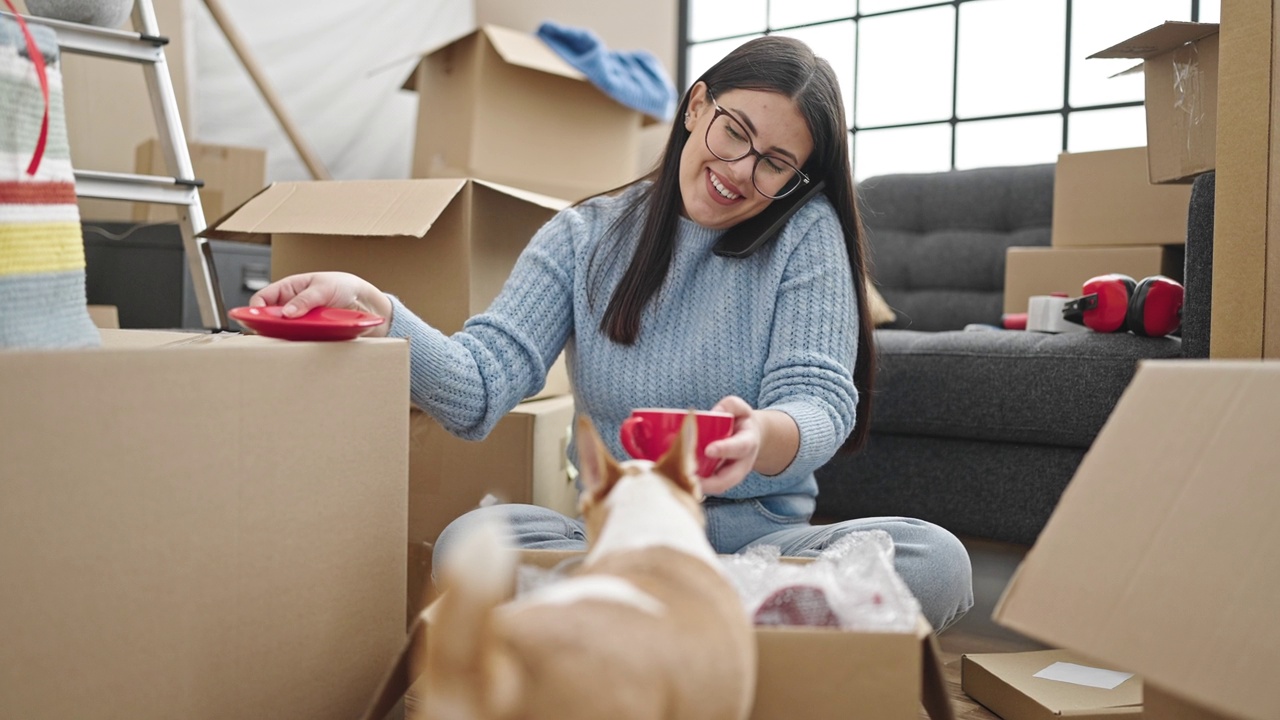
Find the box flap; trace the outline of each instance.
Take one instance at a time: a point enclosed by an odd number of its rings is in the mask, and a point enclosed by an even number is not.
[[[376,180],[285,182],[273,183],[202,233],[204,237],[268,243],[272,233],[382,237],[396,236],[422,237],[466,183],[466,179],[416,179],[412,180]]]
[[[1280,445],[1275,438],[1280,422],[1280,362],[1174,361],[1144,362],[1063,494],[1051,518],[1010,583],[994,614],[999,623],[1052,645],[1070,648],[1143,677],[1207,708],[1239,718],[1274,718],[1280,710],[1280,686],[1273,679],[1280,662],[1280,628],[1272,618],[1280,593]]]
[[[570,201],[510,186],[477,179],[473,179],[475,184],[484,186],[499,192],[541,207],[556,211],[562,210],[570,205]]]
[[[1168,21],[1104,50],[1092,54],[1087,58],[1149,58],[1219,32],[1219,25],[1215,23],[1203,23],[1176,21]]]
[[[921,689],[921,703],[931,720],[955,720],[955,711],[950,699],[943,669],[944,665],[939,644],[928,623],[921,616],[919,633],[923,642]]]
[[[563,59],[544,42],[534,35],[493,25],[485,25],[482,30],[489,42],[502,59],[509,64],[523,67],[576,80],[585,81],[587,77]]]
[[[370,73],[375,74],[390,67],[399,66],[412,57],[422,57],[431,55],[476,33],[482,33],[505,63],[585,82],[587,77],[558,55],[544,42],[535,35],[494,25],[488,24],[477,30],[377,68]],[[402,90],[416,91],[417,73],[415,67],[401,85]]]

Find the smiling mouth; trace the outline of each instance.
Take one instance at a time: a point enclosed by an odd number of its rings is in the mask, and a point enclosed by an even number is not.
[[[713,171],[708,169],[708,175],[711,183],[720,196],[727,200],[736,200],[742,197],[742,195],[735,193],[728,188]]]

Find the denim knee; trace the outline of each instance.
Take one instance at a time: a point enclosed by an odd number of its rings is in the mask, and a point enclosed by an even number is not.
[[[538,506],[519,504],[500,504],[473,510],[452,521],[439,535],[432,550],[432,581],[436,578],[435,573],[450,550],[474,523],[485,521],[498,522],[507,527],[514,545],[519,548],[532,548],[562,550],[584,550],[586,546],[585,528],[581,522],[552,510]]]
[[[920,601],[923,613],[937,632],[941,632],[965,615],[973,606],[972,568],[968,551],[956,536],[941,527],[925,521],[908,518],[897,518],[895,522],[898,526],[893,532],[895,543],[895,564],[899,572]]]

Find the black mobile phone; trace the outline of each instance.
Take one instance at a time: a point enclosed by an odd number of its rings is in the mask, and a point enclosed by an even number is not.
[[[739,258],[750,256],[780,231],[799,208],[825,188],[823,180],[817,180],[805,188],[772,203],[761,213],[727,230],[716,243],[712,251],[719,256]]]

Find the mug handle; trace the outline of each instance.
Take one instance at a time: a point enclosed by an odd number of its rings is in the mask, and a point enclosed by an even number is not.
[[[643,437],[644,431],[643,418],[638,416],[631,416],[624,420],[620,427],[619,437],[622,444],[633,459],[644,459],[637,436]]]

